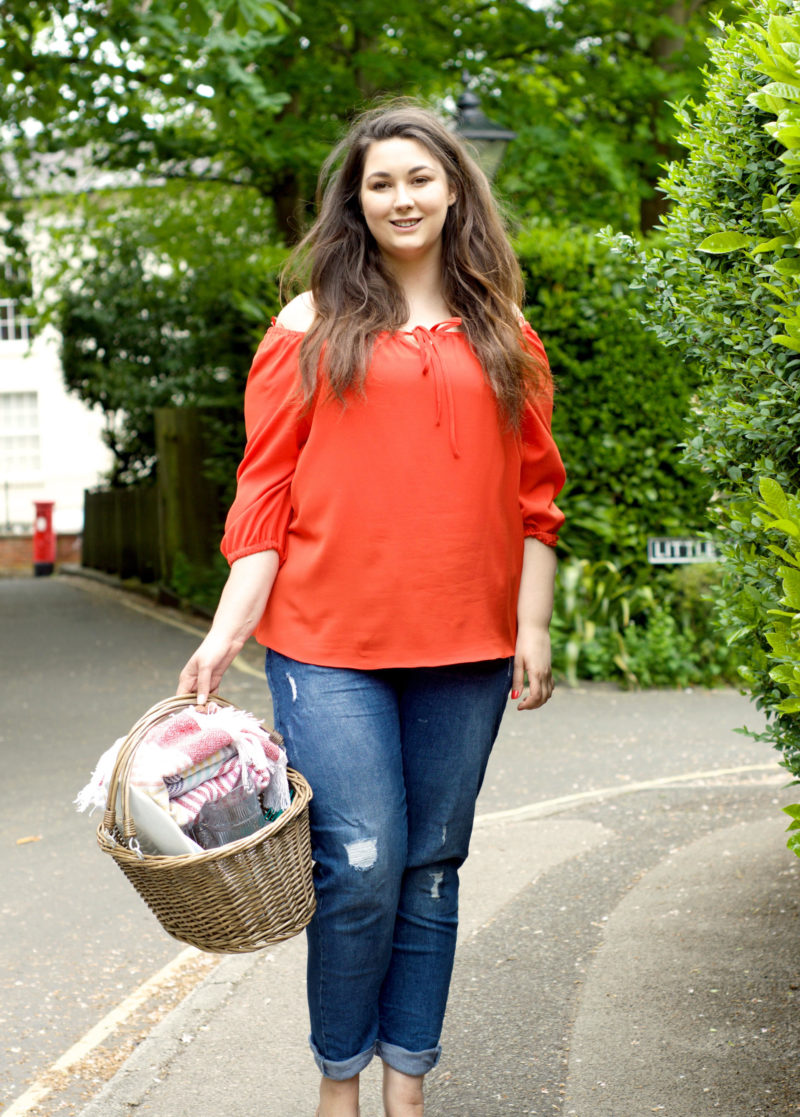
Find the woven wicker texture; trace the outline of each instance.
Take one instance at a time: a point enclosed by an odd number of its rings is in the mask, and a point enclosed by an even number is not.
[[[288,768],[288,779],[294,795],[290,806],[277,820],[247,837],[204,853],[175,856],[156,856],[140,853],[129,803],[129,782],[135,751],[150,728],[179,709],[195,703],[196,695],[183,695],[157,704],[136,723],[121,746],[109,786],[106,810],[96,836],[101,850],[112,857],[170,936],[206,951],[217,953],[243,953],[257,950],[296,935],[307,925],[315,910],[308,811],[312,790],[300,773]],[[122,790],[123,816],[119,821],[115,816],[118,789]],[[215,695],[209,701],[228,706],[233,704]]]

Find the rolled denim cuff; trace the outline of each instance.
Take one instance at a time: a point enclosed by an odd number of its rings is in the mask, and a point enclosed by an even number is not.
[[[399,1072],[413,1076],[423,1075],[435,1067],[439,1061],[441,1053],[441,1045],[418,1052],[411,1052],[401,1047],[382,1041],[378,1039],[375,1049],[379,1057],[388,1065]]]
[[[316,1065],[323,1076],[338,1081],[343,1081],[351,1078],[360,1073],[368,1064],[375,1054],[377,1045],[374,1043],[366,1050],[345,1060],[335,1061],[324,1058],[314,1043],[313,1038],[309,1035],[309,1043]]]

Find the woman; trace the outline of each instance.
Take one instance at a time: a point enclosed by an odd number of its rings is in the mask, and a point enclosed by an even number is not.
[[[404,102],[361,116],[323,169],[319,218],[300,249],[312,259],[311,288],[285,305],[256,353],[244,400],[248,439],[222,547],[232,566],[211,630],[181,675],[179,687],[203,704],[252,632],[265,646],[277,728],[285,735],[290,759],[314,788],[311,821],[318,908],[308,930],[308,991],[313,1055],[322,1074],[318,1117],[357,1117],[359,1073],[376,1053],[383,1061],[386,1117],[419,1117],[423,1112],[423,1075],[436,1064],[456,940],[458,871],[467,854],[476,798],[510,689],[520,711],[540,707],[552,694],[548,627],[552,608],[556,533],[564,519],[554,503],[565,474],[549,431],[552,393],[543,347],[519,314],[523,284],[483,175],[456,138],[432,114]]]

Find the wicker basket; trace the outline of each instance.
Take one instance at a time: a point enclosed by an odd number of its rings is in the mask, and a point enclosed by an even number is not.
[[[175,856],[153,856],[140,851],[130,807],[130,776],[137,747],[152,727],[179,709],[196,703],[195,694],[167,699],[151,708],[132,728],[119,751],[109,785],[105,814],[96,834],[101,851],[110,855],[172,937],[212,953],[243,953],[257,950],[298,934],[309,922],[315,910],[308,812],[312,791],[302,775],[290,768],[287,773],[293,793],[291,805],[279,818],[247,837],[204,853]],[[120,824],[114,815],[120,789],[123,816]],[[213,699],[219,705],[234,705],[216,695]]]

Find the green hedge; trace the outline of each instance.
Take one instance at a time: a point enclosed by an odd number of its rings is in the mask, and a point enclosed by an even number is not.
[[[767,739],[783,752],[784,765],[800,779],[800,727],[795,709],[791,706],[787,658],[800,667],[800,643],[784,644],[783,662],[776,664],[771,638],[774,613],[784,595],[776,536],[765,531],[763,494],[795,493],[800,486],[800,202],[798,195],[800,148],[800,13],[789,0],[755,0],[747,9],[750,19],[735,27],[724,27],[713,48],[704,104],[683,106],[678,115],[688,156],[685,163],[671,167],[663,185],[673,203],[666,225],[666,246],[648,254],[644,269],[652,320],[664,342],[674,346],[697,371],[702,384],[694,407],[697,431],[689,443],[688,458],[704,470],[715,486],[714,516],[726,558],[721,613],[747,661],[743,674],[757,704],[768,715]],[[791,527],[791,520],[769,509],[772,532]]]

